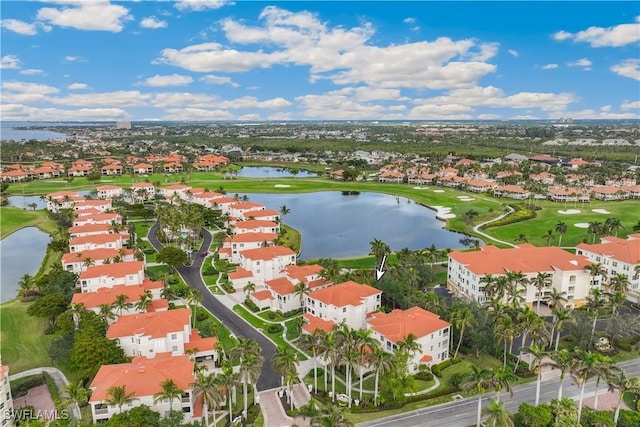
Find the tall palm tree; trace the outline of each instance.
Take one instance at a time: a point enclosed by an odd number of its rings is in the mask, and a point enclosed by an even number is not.
[[[511,394],[509,395],[513,397],[513,392],[511,384],[517,380],[518,378],[513,372],[511,368],[507,367],[496,367],[492,372],[496,390],[496,401],[500,401],[500,393],[503,389]]]
[[[535,278],[531,279],[530,283],[537,289],[537,302],[536,313],[539,314],[540,305],[542,301],[543,289],[548,286],[551,282],[552,277],[550,273],[546,272],[538,272]]]
[[[392,370],[394,366],[394,360],[392,355],[381,348],[382,347],[376,346],[371,352],[366,355],[367,362],[372,366],[375,374],[374,397],[374,405],[377,407],[378,403],[379,377]]]
[[[192,328],[195,328],[195,323],[196,319],[197,309],[201,304],[203,300],[203,298],[199,290],[195,288],[188,288],[186,297],[187,303],[191,308],[192,312]]]
[[[264,362],[264,357],[259,354],[250,354],[242,360],[239,369],[239,377],[243,387],[243,398],[244,410],[243,415],[246,421],[248,406],[248,389],[247,391],[248,384],[255,384],[260,376],[262,371],[262,366]]]
[[[595,396],[593,409],[596,410],[598,409],[598,391],[601,379],[606,381],[609,377],[614,376],[614,372],[621,370],[616,367],[610,357],[597,353],[598,356],[592,372],[596,379]]]
[[[328,361],[331,366],[331,386],[332,396],[334,403],[336,399],[335,388],[335,369],[340,362],[341,356],[336,330],[333,330],[323,335],[323,340],[321,348],[321,353],[324,360]],[[327,386],[325,382],[325,391]]]
[[[143,312],[147,312],[148,310],[153,304],[151,291],[147,289],[144,293],[140,295],[138,300],[135,304],[135,307],[138,311]]]
[[[371,351],[374,347],[378,346],[378,341],[373,339],[373,329],[361,329],[354,332],[355,343],[360,355],[357,365],[359,369],[359,400],[362,401],[363,395],[363,381],[364,367],[363,365],[366,361],[366,354]]]
[[[284,205],[280,207],[279,212],[281,217],[281,221],[284,222],[284,218],[292,211],[285,205]]]
[[[598,354],[590,351],[586,351],[577,349],[574,355],[574,360],[571,369],[571,375],[575,382],[580,385],[580,395],[578,409],[578,423],[580,423],[584,397],[584,393],[588,380],[594,373],[594,367],[598,361]]]
[[[623,370],[619,370],[616,375],[611,376],[607,379],[609,391],[613,391],[618,390],[619,392],[618,402],[616,406],[614,417],[614,425],[618,425],[619,413],[623,401],[623,397],[626,392],[632,392],[630,393],[640,394],[640,377],[636,377],[628,378]]]
[[[589,295],[587,299],[587,306],[588,310],[592,312],[593,320],[590,338],[590,347],[592,344],[599,312],[602,309],[606,306],[607,302],[605,295],[598,288],[594,288],[590,290]]]
[[[475,365],[471,365],[471,371],[467,377],[466,377],[461,385],[461,389],[464,391],[473,391],[478,394],[477,417],[477,422],[476,427],[480,427],[481,423],[482,397],[482,393],[494,388],[495,384],[491,371],[487,369],[479,368]]]
[[[558,245],[559,248],[561,246],[562,238],[564,234],[568,231],[568,227],[566,223],[559,221],[555,226],[555,230],[558,234],[559,238]]]
[[[605,222],[604,226],[606,230],[606,233],[609,233],[614,232],[615,237],[617,237],[618,230],[621,228],[624,229],[624,227],[621,223],[619,219],[615,218],[608,218]]]
[[[508,344],[512,344],[515,336],[517,333],[517,327],[509,316],[502,316],[497,319],[496,325],[494,327],[494,335],[498,342],[498,344],[502,343],[504,347],[503,348],[503,367],[506,367],[507,359],[507,348]]]
[[[233,372],[233,368],[231,362],[227,359],[222,362],[222,373],[217,376],[218,380],[220,384],[226,391],[226,395],[227,407],[229,414],[229,423],[232,424],[233,420],[233,410],[232,391],[239,383],[239,378],[238,374]]]
[[[548,305],[554,308],[559,308],[560,304],[564,305],[568,301],[566,297],[566,291],[559,291],[555,288],[552,287],[549,292],[547,296],[548,301]]]
[[[475,316],[474,316],[472,311],[467,307],[462,307],[452,313],[450,320],[453,325],[459,330],[460,334],[459,340],[454,354],[454,359],[457,357],[459,349],[463,339],[465,330],[467,327],[471,327],[475,326],[476,322]]]
[[[351,405],[352,379],[352,368],[355,368],[361,360],[361,355],[357,346],[355,334],[344,322],[336,327],[337,329],[340,355],[346,369],[346,391],[349,398],[349,408]]]
[[[196,380],[189,385],[192,389],[194,401],[201,396],[203,400],[203,410],[205,418],[205,426],[209,427],[209,407],[214,408],[214,412],[213,417],[215,422],[215,409],[219,403],[223,400],[223,391],[221,385],[217,382],[216,378],[213,374],[209,375],[205,375],[202,371],[196,374]]]
[[[487,416],[485,423],[485,425],[495,427],[514,427],[514,422],[509,413],[504,406],[504,402],[495,401],[489,397],[489,403],[487,407],[482,410],[482,413]]]
[[[546,240],[547,244],[549,247],[551,242],[555,236],[553,233],[553,230],[547,230],[547,232],[541,237]]]
[[[553,311],[555,319],[553,326],[551,338],[553,339],[553,332],[556,331],[554,350],[557,351],[559,345],[561,332],[565,325],[572,323],[575,323],[575,319],[572,316],[572,311],[568,309],[556,310],[555,308]]]
[[[310,293],[310,288],[305,282],[301,281],[295,285],[293,290],[293,294],[299,298],[301,307],[305,306],[304,305],[304,300],[306,296]]]
[[[317,368],[317,361],[319,353],[322,347],[322,344],[324,331],[320,329],[315,329],[312,334],[302,334],[299,339],[298,343],[304,350],[311,351],[314,365],[314,390],[317,394],[318,387],[317,380],[318,373]],[[324,374],[326,380],[327,374],[325,365]],[[326,391],[326,384],[325,389]]]
[[[184,391],[178,387],[172,379],[167,379],[161,383],[162,391],[154,394],[153,398],[154,404],[161,402],[168,399],[170,408],[170,414],[173,410],[173,401],[176,399],[180,399],[184,393]]]
[[[80,406],[86,404],[88,400],[88,390],[84,387],[82,379],[77,381],[72,381],[67,385],[60,390],[65,397],[61,403],[63,407],[68,407],[68,406],[76,404]]]
[[[106,397],[105,402],[110,405],[118,407],[118,413],[122,413],[122,406],[130,403],[137,399],[134,398],[135,393],[126,393],[126,386],[124,385],[122,386],[115,386],[109,387],[106,391]]]
[[[370,242],[371,249],[371,253],[374,257],[376,265],[380,263],[383,257],[384,256],[390,254],[391,251],[388,245],[382,241],[378,239],[374,239],[374,240]]]
[[[132,307],[132,304],[128,302],[128,296],[124,294],[117,294],[113,303],[114,308],[119,311],[118,312],[119,316],[123,316],[122,315],[123,310],[127,310]]]
[[[487,274],[479,279],[479,283],[484,286],[484,292],[487,297],[490,298],[497,296],[497,289],[495,285],[497,280],[492,274]]]
[[[558,351],[549,352],[548,356],[550,360],[544,363],[543,366],[549,366],[555,369],[560,369],[559,383],[558,394],[557,400],[562,400],[564,378],[565,378],[566,373],[570,371],[574,365],[574,359],[572,354],[566,349],[562,349]]]
[[[535,406],[539,406],[540,389],[542,377],[542,360],[547,356],[547,352],[545,351],[544,347],[534,344],[533,344],[525,350],[533,357],[530,363],[530,368],[534,368],[537,373],[536,389],[536,393]]]
[[[599,263],[590,264],[585,267],[591,277],[591,285],[594,286],[598,283],[600,283],[595,280],[600,277],[604,282],[607,278],[607,273],[605,267]]]
[[[113,312],[113,306],[114,305],[105,303],[99,305],[99,310],[98,317],[106,324],[111,320],[115,319],[117,317],[116,316]]]
[[[630,287],[630,283],[629,279],[627,275],[619,273],[610,278],[609,283],[608,290],[612,293],[619,292],[623,294],[627,293]]]
[[[522,332],[521,348],[525,347],[528,334],[533,330],[540,327],[541,325],[544,326],[544,320],[532,310],[527,307],[525,307],[517,316],[516,320]]]
[[[297,361],[297,352],[288,346],[279,346],[273,355],[272,362],[274,369],[283,377],[289,391],[288,396],[287,394],[288,401],[291,405],[291,409],[293,409],[293,401],[291,398],[291,389],[292,381],[297,373],[296,363]]]

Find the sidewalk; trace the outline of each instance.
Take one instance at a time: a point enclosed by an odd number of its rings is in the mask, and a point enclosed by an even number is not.
[[[285,411],[277,394],[279,389],[272,389],[260,392],[259,391],[260,404],[264,418],[264,425],[270,427],[289,427],[295,424],[301,427],[310,427],[310,420],[299,417],[293,418],[288,416]],[[300,393],[304,392],[296,389],[296,386],[304,387],[304,385],[297,384],[293,390],[294,406],[297,399],[301,398]],[[302,400],[297,400],[299,404]]]

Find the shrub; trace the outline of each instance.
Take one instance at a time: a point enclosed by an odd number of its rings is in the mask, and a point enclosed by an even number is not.
[[[203,276],[212,276],[218,274],[218,271],[212,267],[207,267],[209,268],[204,269],[202,273]]]
[[[459,390],[461,385],[469,374],[468,370],[464,372],[459,372],[452,375],[449,380],[449,384]]]
[[[455,359],[449,359],[436,365],[432,366],[431,370],[433,374],[439,377],[441,377],[442,371],[452,365],[455,364],[459,363],[461,360],[459,357]]]
[[[258,312],[260,309],[252,300],[247,297],[244,301],[244,305],[248,307],[251,311],[256,312]]]
[[[420,371],[414,375],[414,378],[419,380],[426,381],[432,381],[434,376],[433,375],[431,372],[425,371]]]
[[[10,387],[11,391],[14,398],[19,397],[25,394],[30,389],[36,387],[45,383],[44,375],[40,374],[30,376],[12,381],[11,380]]]
[[[318,368],[316,369],[317,373],[317,377],[321,379],[324,374],[324,369],[322,368]],[[314,369],[311,369],[308,374],[307,377],[311,379],[315,378],[314,377]]]
[[[271,311],[268,312],[267,313],[267,318],[270,320],[275,320],[277,316],[276,313],[275,313]]]
[[[180,281],[176,278],[172,276],[168,281],[168,284],[173,285],[180,283],[178,282]]]
[[[272,324],[267,327],[267,331],[269,334],[273,334],[280,333],[283,331],[283,326],[280,324]]]
[[[489,228],[502,226],[511,224],[535,218],[538,214],[534,210],[518,205],[509,205],[515,210],[510,213],[500,220],[489,223],[480,227],[481,229],[485,229]]]
[[[150,255],[156,252],[154,251],[156,250],[148,248],[150,249],[145,249],[144,248],[143,253],[147,255]]]
[[[198,311],[198,312],[196,315],[196,320],[201,322],[207,319],[208,319],[208,315],[204,312],[202,311]]]
[[[258,417],[260,413],[260,408],[259,406],[254,404],[254,405],[250,406],[247,411],[247,424],[253,424]]]
[[[288,318],[296,316],[302,313],[302,309],[296,309],[284,313],[281,315],[285,318]]]

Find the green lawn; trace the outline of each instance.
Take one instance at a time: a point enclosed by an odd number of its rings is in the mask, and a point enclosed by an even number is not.
[[[37,227],[41,230],[49,234],[56,234],[56,226],[54,222],[49,219],[46,210],[41,210],[31,211],[16,207],[0,207],[0,239],[4,238],[10,234],[22,228],[33,226]]]
[[[284,231],[281,235],[282,245],[291,248],[297,254],[299,254],[301,250],[302,237],[299,231],[285,224],[281,224],[283,231]]]
[[[47,352],[53,336],[45,336],[44,331],[47,325],[47,320],[28,316],[26,312],[29,304],[14,300],[0,305],[0,353],[4,364],[10,366],[11,372],[13,374],[41,366],[50,366],[51,362]]]

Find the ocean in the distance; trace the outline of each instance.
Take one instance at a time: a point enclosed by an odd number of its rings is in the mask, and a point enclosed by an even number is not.
[[[18,141],[35,139],[36,140],[63,139],[69,138],[67,134],[41,129],[15,129],[18,127],[49,127],[53,126],[57,127],[78,125],[78,123],[70,123],[32,122],[0,122],[0,140],[5,141]]]

